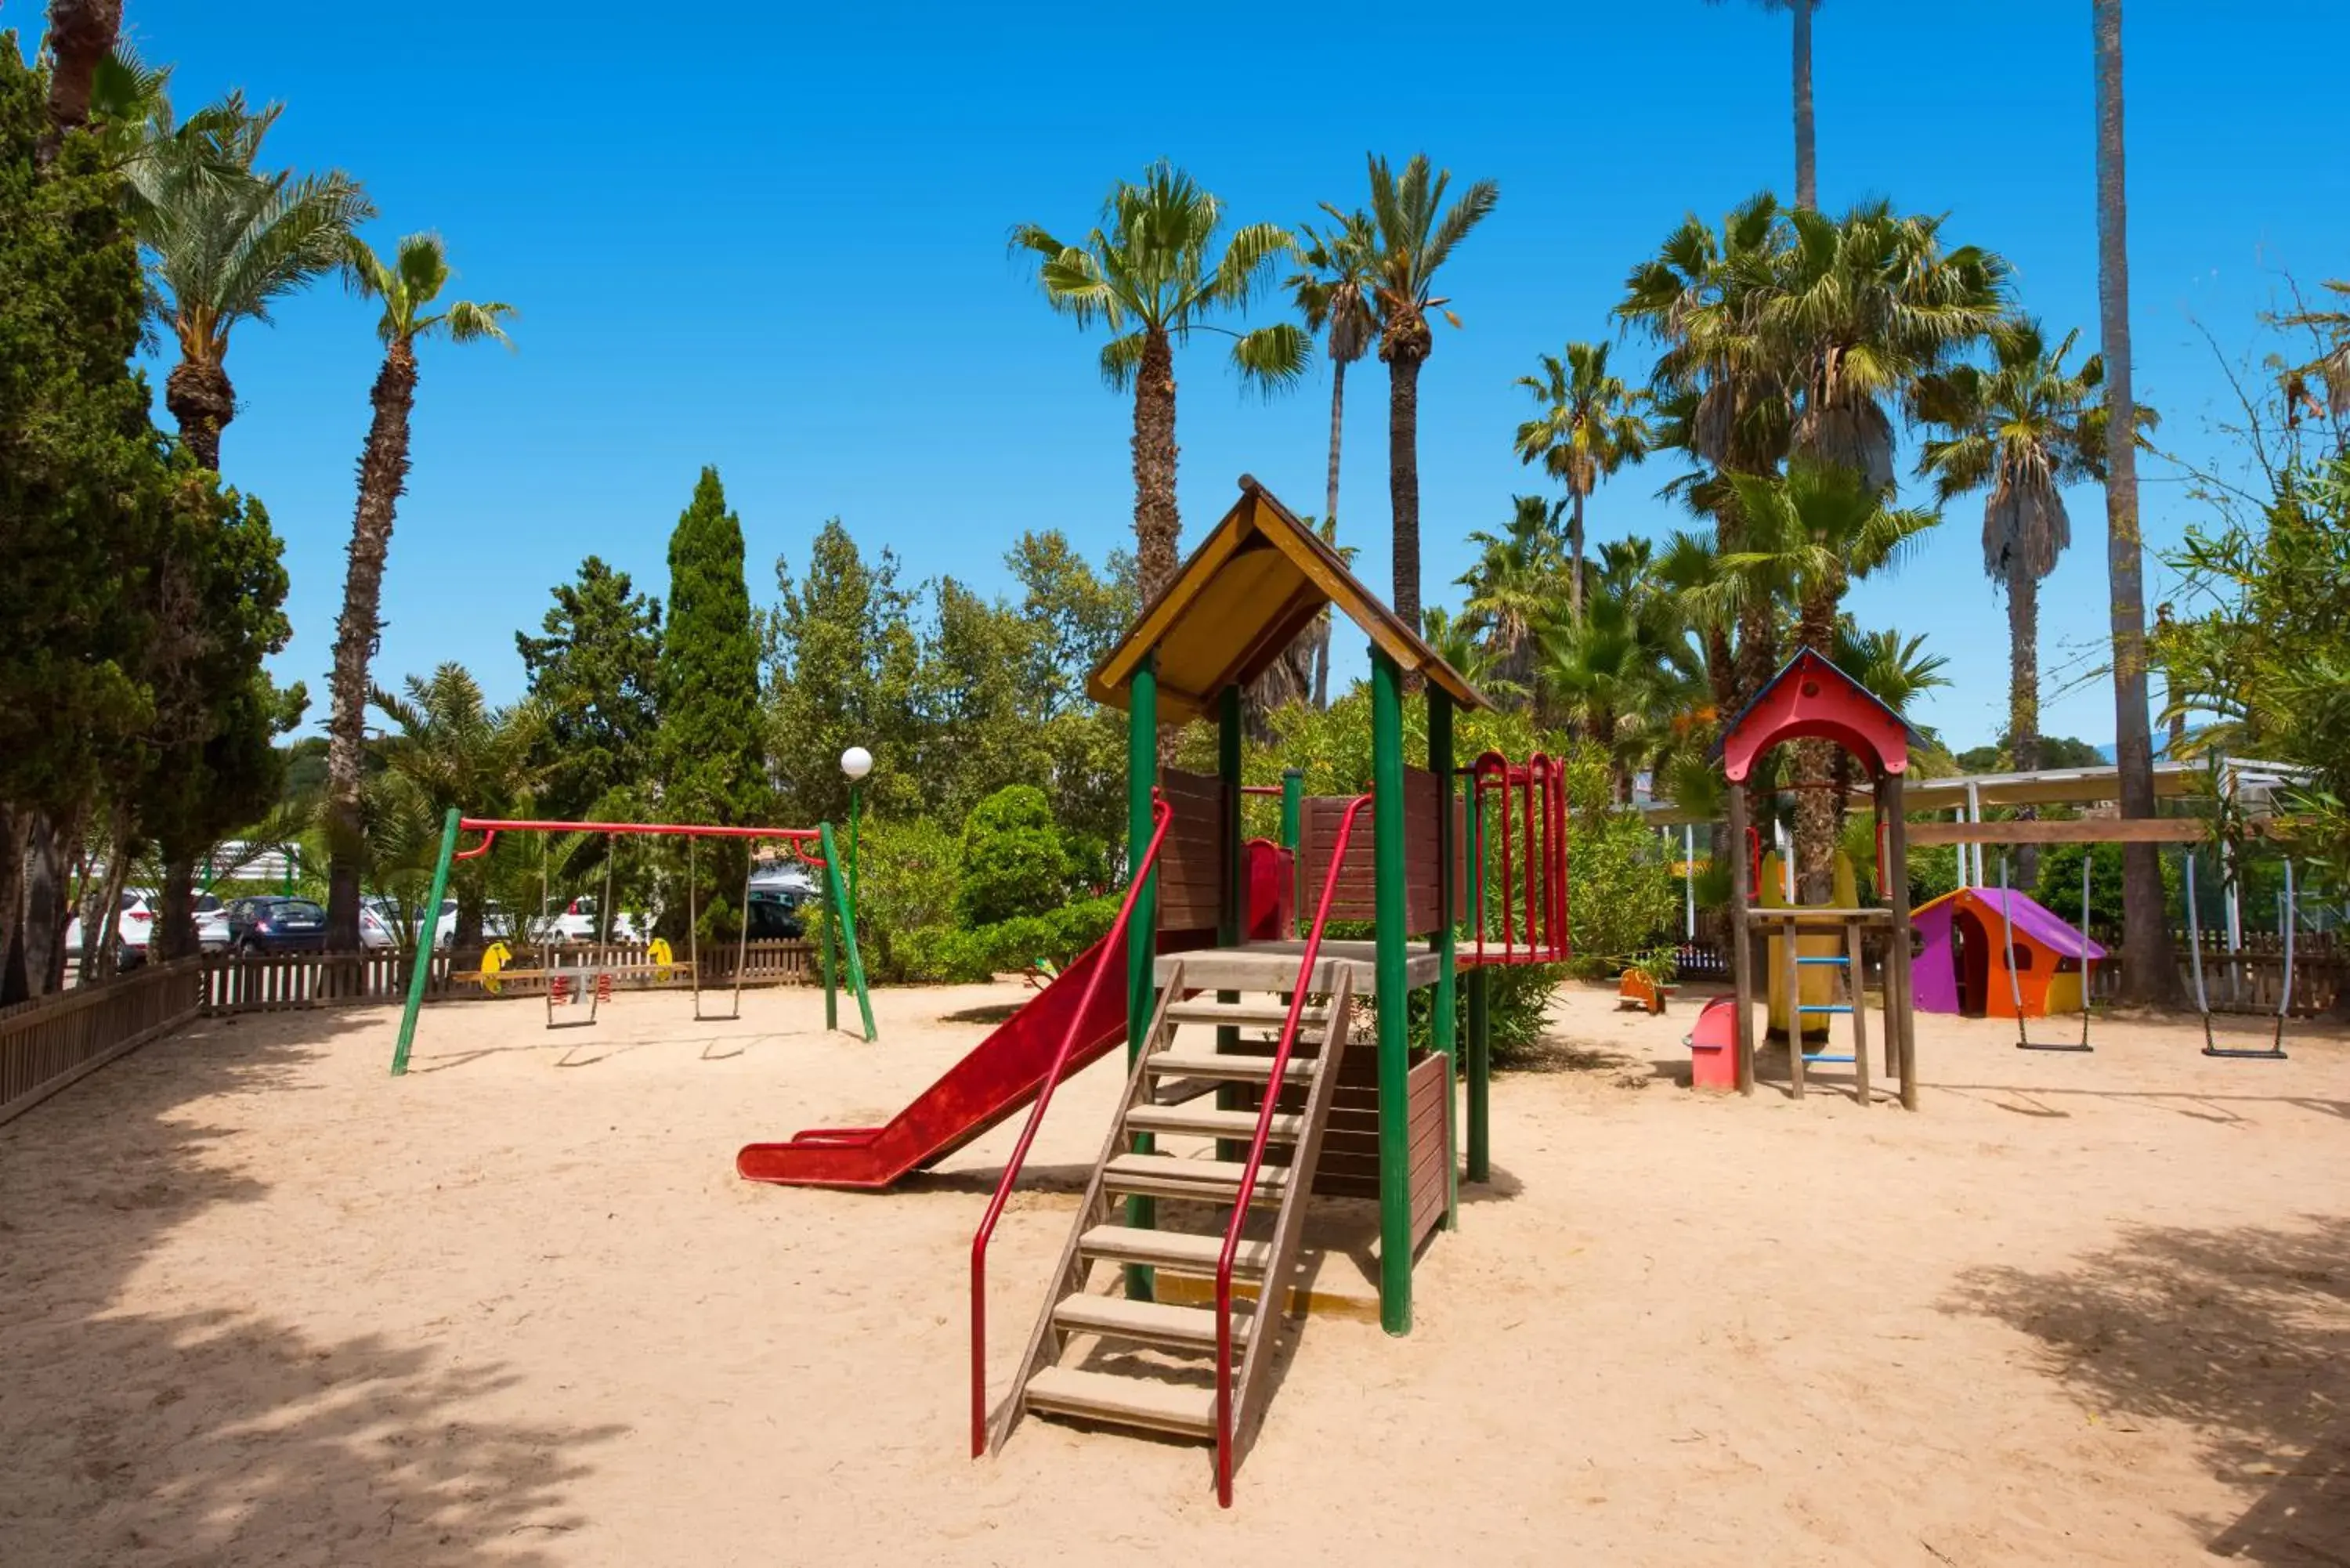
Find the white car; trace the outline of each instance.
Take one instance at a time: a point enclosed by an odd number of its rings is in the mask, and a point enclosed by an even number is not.
[[[598,940],[601,930],[598,902],[594,897],[585,896],[571,900],[561,914],[536,919],[530,923],[529,937],[535,943],[587,943]],[[621,943],[633,943],[642,940],[635,918],[623,909],[613,919],[611,940]]]
[[[486,906],[484,912],[483,935],[489,940],[509,940],[515,935],[515,923],[511,915],[502,906],[493,903]],[[434,943],[435,948],[448,948],[453,945],[457,916],[457,900],[450,898],[443,900],[435,928]]]
[[[126,889],[121,893],[115,925],[119,956],[132,964],[143,961],[151,938],[155,910],[150,895],[142,889]],[[68,925],[65,939],[65,951],[69,958],[79,958],[83,946],[82,922],[78,914]]]

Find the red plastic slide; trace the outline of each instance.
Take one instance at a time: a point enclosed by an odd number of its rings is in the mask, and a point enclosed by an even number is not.
[[[1028,1105],[1041,1088],[1063,1040],[1074,1023],[1076,1035],[1063,1075],[1071,1075],[1109,1053],[1126,1039],[1126,937],[1119,933],[1085,951],[1040,992],[883,1127],[815,1129],[799,1132],[787,1143],[751,1144],[738,1152],[736,1171],[743,1179],[781,1184],[872,1189],[885,1189],[910,1171],[931,1166]],[[1288,859],[1271,845],[1251,845],[1250,879],[1257,935],[1275,935],[1284,900],[1272,898],[1283,879],[1263,851]],[[1090,971],[1103,962],[1110,966],[1084,1016],[1077,1012]]]

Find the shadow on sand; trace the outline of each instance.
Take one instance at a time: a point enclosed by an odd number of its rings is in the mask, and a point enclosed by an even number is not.
[[[2252,1226],[2226,1231],[2141,1227],[2114,1248],[2087,1255],[2065,1271],[2043,1274],[2000,1266],[1965,1274],[1944,1310],[1978,1314],[2002,1321],[2040,1341],[2047,1371],[2105,1415],[2170,1419],[2197,1429],[2215,1474],[2233,1484],[2267,1489],[2253,1507],[2234,1520],[2189,1517],[2215,1555],[2273,1565],[2350,1563],[2350,1220],[2325,1217],[2293,1231]]]
[[[262,1201],[271,1190],[224,1157],[251,1133],[209,1120],[200,1101],[296,1091],[306,1064],[364,1022],[322,1012],[286,1021],[204,1023],[111,1066],[0,1131],[0,1292],[11,1320],[0,1341],[0,1562],[15,1564],[234,1564],[288,1562],[474,1568],[551,1563],[544,1545],[586,1522],[565,1506],[567,1486],[587,1471],[578,1452],[620,1430],[487,1418],[516,1379],[497,1363],[452,1364],[429,1342],[400,1343],[376,1332],[334,1338],[270,1310],[272,1281],[247,1280],[219,1302],[167,1311],[131,1310],[126,1289],[134,1273],[151,1293],[172,1233],[219,1207]]]

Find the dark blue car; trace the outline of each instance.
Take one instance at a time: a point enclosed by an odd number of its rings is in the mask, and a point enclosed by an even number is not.
[[[227,909],[230,950],[242,954],[319,951],[326,948],[327,917],[321,906],[308,899],[283,897],[251,897],[234,900]]]

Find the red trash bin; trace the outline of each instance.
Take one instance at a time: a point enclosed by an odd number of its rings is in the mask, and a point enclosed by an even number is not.
[[[1721,996],[1710,1000],[1700,1012],[1686,1043],[1692,1052],[1691,1085],[1694,1089],[1729,1091],[1736,1090],[1736,997]]]

